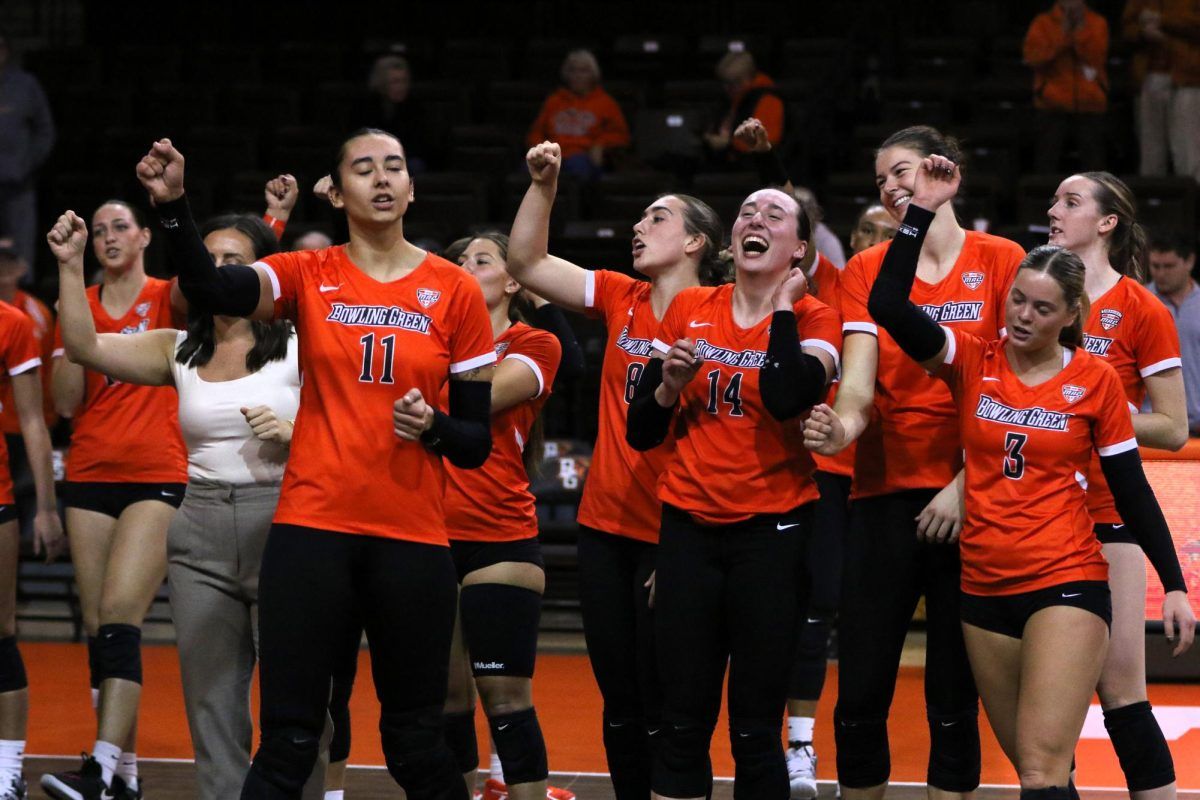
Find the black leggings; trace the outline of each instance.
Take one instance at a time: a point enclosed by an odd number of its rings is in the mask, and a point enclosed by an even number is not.
[[[333,734],[329,748],[329,763],[338,763],[348,760],[352,742],[349,704],[357,671],[357,665],[361,644],[362,628],[355,628],[339,648],[339,655],[335,661],[329,705],[329,712],[333,725]]]
[[[736,767],[734,797],[787,800],[789,784],[781,741],[781,729],[796,631],[796,618],[806,582],[805,540],[811,532],[813,503],[784,514],[763,514],[735,524],[703,527],[681,510],[664,505],[656,578],[655,635],[663,692],[663,741],[656,751],[653,789],[667,797],[704,797],[711,791],[712,773],[708,750],[721,705],[722,684],[728,664],[730,738]]]
[[[844,542],[849,522],[850,477],[819,471],[813,475],[821,493],[815,508],[813,530],[807,545],[807,559],[810,590],[806,605],[799,609],[796,655],[793,660],[788,698],[815,701],[820,699],[826,678],[828,644],[840,601]]]
[[[353,535],[276,523],[271,529],[263,555],[259,586],[261,721],[262,740],[243,788],[242,798],[298,798],[314,763],[330,696],[331,678],[352,632],[361,626],[368,636],[376,692],[381,706],[381,740],[388,770],[413,800],[467,798],[466,788],[443,735],[442,714],[447,688],[449,653],[456,607],[456,579],[448,548],[371,536]]]
[[[978,786],[980,763],[977,720],[978,698],[966,653],[960,621],[960,566],[958,545],[925,544],[917,541],[915,517],[937,493],[933,490],[914,490],[854,500],[846,542],[841,608],[839,615],[839,695],[835,714],[838,775],[843,786],[865,788],[887,782],[891,770],[886,721],[894,693],[903,644],[919,598],[925,596],[927,637],[925,680],[925,696],[931,739],[928,785],[948,791],[970,791]]]
[[[650,732],[659,729],[661,698],[654,651],[653,616],[648,604],[649,590],[643,586],[655,568],[657,545],[581,526],[578,539],[579,590],[587,652],[604,702],[603,739],[616,800],[645,800],[650,792],[653,741]]]

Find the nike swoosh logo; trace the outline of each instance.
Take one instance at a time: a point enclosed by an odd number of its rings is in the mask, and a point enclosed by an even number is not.
[[[957,722],[955,721],[952,721],[948,722],[942,722],[940,723],[941,727],[951,727],[957,724]]]
[[[165,497],[173,497],[177,496],[174,493],[165,491],[160,491],[160,494]]]
[[[323,293],[334,291],[341,288],[341,285],[325,285],[323,284],[319,286],[319,291]]]
[[[806,618],[806,622],[809,624],[818,624],[822,622],[822,619]]]
[[[693,328],[713,326],[715,323],[707,322],[701,322],[693,321],[689,323],[689,328]]]
[[[995,377],[988,377],[986,376],[981,379],[981,381],[986,382],[999,382],[1000,379]]]
[[[498,725],[496,730],[501,731],[506,730],[510,725],[512,723],[504,723],[506,724]]]
[[[1078,593],[1062,593],[1061,596],[1063,598],[1072,598],[1077,597],[1082,595],[1082,592]]]
[[[797,523],[787,524],[777,523],[777,530],[781,531],[789,529],[795,527],[796,527],[801,523]]]
[[[1122,528],[1125,527],[1125,524],[1113,524],[1112,526],[1113,530],[1117,530]]]

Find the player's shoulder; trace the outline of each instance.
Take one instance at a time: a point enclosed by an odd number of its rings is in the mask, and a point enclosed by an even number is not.
[[[545,351],[549,350],[561,352],[561,345],[556,337],[551,332],[517,321],[498,339],[498,343],[502,341],[508,341],[510,351],[532,350]]]
[[[847,263],[844,274],[861,273],[869,277],[873,277],[879,273],[884,258],[891,244],[890,240],[869,247],[853,255]]]

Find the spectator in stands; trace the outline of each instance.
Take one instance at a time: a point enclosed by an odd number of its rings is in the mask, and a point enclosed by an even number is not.
[[[365,127],[385,130],[399,138],[405,149],[408,172],[413,176],[427,170],[431,161],[435,160],[436,141],[435,126],[437,121],[431,117],[421,100],[411,95],[413,75],[407,59],[398,55],[382,55],[374,63],[367,83],[371,94],[365,104],[358,109],[352,128]]]
[[[863,210],[850,237],[850,245],[852,252],[856,254],[870,247],[893,238],[897,229],[897,223],[882,205],[875,204],[867,207]]]
[[[317,250],[324,249],[333,245],[332,239],[323,231],[314,229],[304,232],[297,236],[293,243],[293,249],[298,250]]]
[[[614,156],[630,144],[629,128],[619,105],[600,85],[601,71],[595,56],[589,50],[580,49],[569,52],[562,64],[561,77],[564,85],[548,96],[527,135],[527,144],[531,147],[548,140],[559,144],[562,150],[563,171],[585,180],[595,180],[605,168],[613,166]]]
[[[13,64],[10,40],[4,31],[0,29],[0,229],[15,241],[15,249],[28,267],[23,280],[28,283],[32,277],[30,269],[36,254],[36,206],[35,185],[36,171],[49,155],[55,141],[55,130],[48,102],[36,78]]]
[[[1140,85],[1136,118],[1140,147],[1140,174],[1145,175],[1167,175],[1168,151],[1176,174],[1189,175],[1200,182],[1200,82],[1200,12],[1192,0],[1129,0],[1122,16],[1122,33],[1134,49],[1133,68],[1134,78]]]
[[[792,193],[794,198],[798,201],[809,216],[813,224],[812,244],[815,249],[832,263],[840,269],[844,267],[847,260],[843,246],[839,238],[823,221],[823,210],[812,190],[804,186],[796,186]]]
[[[774,83],[770,77],[758,70],[753,57],[749,52],[729,52],[717,63],[716,76],[722,83],[729,98],[727,110],[718,115],[715,127],[703,136],[713,161],[726,165],[744,161],[743,156],[750,151],[749,145],[733,136],[736,128],[743,120],[752,117],[760,121],[772,146],[777,147],[784,137],[784,103],[774,89]]]
[[[1194,275],[1196,249],[1194,239],[1179,232],[1153,235],[1150,247],[1150,268],[1151,282],[1148,288],[1167,306],[1175,320],[1180,342],[1190,436],[1200,436],[1200,288]]]
[[[1103,17],[1088,8],[1085,0],[1057,0],[1051,9],[1035,17],[1026,35],[1023,52],[1024,62],[1034,70],[1034,105],[1038,112],[1039,142],[1035,164],[1037,172],[1046,173],[1058,171],[1065,138],[1070,130],[1078,148],[1082,170],[1104,169],[1104,114],[1107,109],[1108,82],[1105,65],[1109,40],[1108,25]]]

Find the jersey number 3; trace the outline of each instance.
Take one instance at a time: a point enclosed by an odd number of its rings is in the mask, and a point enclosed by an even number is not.
[[[1011,479],[1018,480],[1023,477],[1025,466],[1025,460],[1022,450],[1028,438],[1026,434],[1015,432],[1007,432],[1005,442],[1005,454],[1003,469],[1004,476]]]

